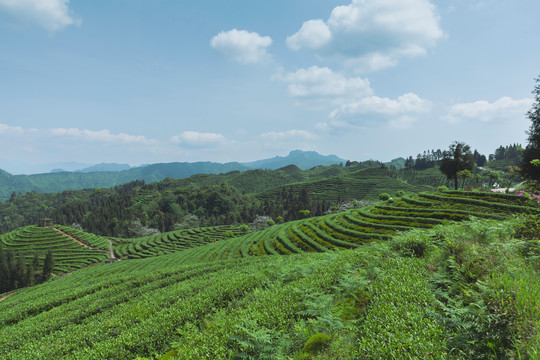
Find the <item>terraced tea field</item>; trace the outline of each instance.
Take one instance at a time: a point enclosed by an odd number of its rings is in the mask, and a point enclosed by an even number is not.
[[[273,226],[261,231],[229,238],[224,233],[240,235],[240,228],[222,227],[187,230],[138,239],[114,239],[117,251],[129,259],[112,264],[102,263],[74,272],[69,276],[18,291],[0,302],[0,359],[130,359],[139,357],[192,359],[271,358],[325,359],[324,355],[316,357],[305,349],[312,339],[331,333],[324,349],[331,358],[407,358],[460,359],[464,357],[449,357],[450,341],[456,337],[455,330],[439,320],[444,314],[437,305],[424,260],[416,257],[400,257],[384,244],[398,233],[414,229],[428,229],[444,223],[450,224],[473,217],[491,219],[489,223],[477,225],[475,231],[482,233],[494,226],[493,220],[503,220],[518,214],[540,214],[540,208],[514,195],[449,191],[442,193],[423,193],[337,214],[306,219]],[[63,228],[94,247],[89,249],[52,229],[29,227],[3,236],[2,243],[29,248],[32,242],[48,247],[73,246],[104,255],[105,239]],[[182,239],[189,239],[192,247],[180,251]]]
[[[108,250],[111,239],[116,257],[123,259],[138,259],[162,255],[190,249],[191,259],[201,261],[231,259],[242,257],[268,255],[287,255],[295,253],[320,252],[355,248],[370,242],[388,240],[398,232],[418,228],[430,228],[448,221],[462,221],[470,218],[505,219],[511,214],[522,213],[540,213],[540,209],[526,199],[513,195],[483,192],[448,191],[437,193],[422,193],[409,197],[398,198],[366,208],[349,210],[343,213],[295,221],[273,226],[265,230],[244,235],[239,226],[220,226],[182,230],[134,239],[105,238],[63,226],[57,226],[64,234],[50,228],[28,227],[3,235],[1,241],[5,248],[30,254],[38,253],[42,260],[46,252],[51,249],[55,257],[55,272],[65,272],[106,259]]]
[[[378,199],[378,195],[383,192],[387,192],[392,194],[399,190],[412,193],[433,190],[432,186],[414,186],[402,180],[395,178],[395,173],[383,168],[370,168],[351,173],[322,180],[310,181],[288,184],[285,188],[292,188],[294,192],[299,193],[303,188],[307,188],[311,196],[333,202],[343,199],[343,194],[346,193],[348,199],[366,200],[374,200]],[[271,189],[257,195],[258,198],[265,199],[272,199],[278,193],[284,190],[281,186],[280,188]]]
[[[54,273],[58,274],[70,271],[95,263],[100,262],[110,257],[110,242],[115,256],[121,259],[137,259],[162,255],[175,252],[240,235],[245,231],[238,226],[220,226],[190,229],[170,232],[146,237],[130,239],[108,238],[78,230],[65,226],[58,225],[46,228],[31,225],[3,235],[0,238],[3,248],[24,254],[29,262],[36,253],[41,263],[49,250],[53,253],[55,264]]]
[[[82,239],[76,239],[63,232],[51,227],[28,226],[0,236],[0,241],[4,249],[15,251],[25,255],[30,262],[36,253],[42,266],[46,254],[49,250],[53,253],[55,265],[53,271],[55,273],[63,273],[104,260],[107,256],[106,249],[102,246],[103,240],[94,235],[88,234],[87,243]]]
[[[241,257],[268,255],[286,255],[295,253],[320,252],[355,248],[371,242],[388,240],[398,232],[410,230],[414,228],[429,228],[451,221],[460,221],[475,218],[502,220],[519,213],[540,214],[540,207],[526,199],[509,194],[464,192],[460,191],[449,191],[441,193],[423,193],[410,197],[399,198],[365,208],[349,210],[343,213],[295,221],[273,226],[260,232],[248,234],[238,238],[225,240],[202,248],[190,249],[191,258],[198,261],[230,259]]]
[[[204,245],[216,241],[241,235],[245,232],[238,226],[222,225],[224,226],[218,226],[190,229],[174,231],[145,237],[130,239],[125,239],[113,238],[114,250],[117,257],[124,259],[137,259],[166,254],[184,250],[189,248]]]

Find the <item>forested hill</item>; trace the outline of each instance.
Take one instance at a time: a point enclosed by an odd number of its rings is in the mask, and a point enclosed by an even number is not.
[[[176,178],[185,178],[197,174],[216,174],[234,171],[245,171],[249,168],[239,163],[227,163],[223,164],[210,162],[182,163],[175,163],[154,164],[143,167],[121,171],[99,172],[84,173],[80,172],[59,172],[30,175],[12,175],[4,171],[0,171],[0,200],[8,200],[13,193],[22,194],[32,191],[39,193],[54,193],[66,190],[75,190],[89,188],[107,188],[128,183],[135,180],[142,180],[148,183],[159,181],[167,177]]]
[[[108,188],[138,180],[142,180],[148,183],[159,181],[168,177],[176,179],[186,178],[198,174],[222,174],[234,171],[245,171],[255,169],[277,169],[290,165],[294,165],[304,170],[310,169],[317,166],[325,166],[342,163],[346,161],[334,155],[324,156],[312,151],[304,151],[296,150],[290,152],[288,156],[271,158],[243,164],[236,162],[225,163],[205,162],[198,162],[192,163],[184,162],[162,163],[149,165],[118,171],[116,166],[113,171],[102,171],[111,167],[97,165],[77,172],[70,172],[56,171],[44,174],[24,175],[12,175],[0,169],[0,201],[9,199],[13,193],[22,194],[32,191],[39,193],[54,193],[66,190],[76,190],[90,188]]]
[[[268,216],[275,219],[294,220],[302,216],[300,210],[307,211],[310,216],[322,214],[332,207],[351,200],[370,201],[377,199],[380,193],[403,191],[410,193],[434,188],[428,184],[419,186],[410,184],[399,178],[397,171],[377,162],[366,162],[349,166],[338,166],[318,167],[305,171],[293,165],[275,170],[252,170],[244,172],[231,172],[219,175],[198,175],[185,179],[168,179],[150,184],[138,181],[110,188],[106,188],[66,191],[55,194],[41,194],[33,192],[23,195],[17,195],[0,205],[0,232],[6,232],[21,226],[36,224],[39,218],[46,216],[54,219],[55,223],[63,225],[80,224],[85,230],[102,235],[115,236],[132,236],[134,222],[144,227],[156,229],[162,232],[187,227],[250,223],[258,216]]]

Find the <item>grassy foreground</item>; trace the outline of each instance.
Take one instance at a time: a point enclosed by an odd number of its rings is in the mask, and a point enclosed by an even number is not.
[[[436,226],[430,229],[417,229],[397,235],[385,242],[372,242],[351,250],[240,258],[194,256],[217,246],[212,244],[162,256],[97,265],[77,271],[66,277],[17,292],[0,302],[0,358],[13,359],[173,359],[500,359],[505,358],[540,359],[540,308],[539,245],[534,230],[538,220],[531,218],[520,227],[517,220],[502,221],[485,219]]]

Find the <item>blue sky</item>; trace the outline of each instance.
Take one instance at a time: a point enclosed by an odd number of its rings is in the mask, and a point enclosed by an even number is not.
[[[540,75],[540,49],[538,45],[540,2],[533,0],[294,0],[255,1],[91,0],[0,0],[0,167],[13,173],[30,172],[29,165],[46,169],[48,163],[94,163],[110,162],[138,164],[180,161],[248,161],[286,154],[293,149],[312,150],[353,160],[376,159],[386,161],[399,156],[415,155],[429,149],[445,148],[455,140],[463,141],[487,155],[500,145],[526,142],[526,131],[530,123],[524,114],[531,107],[534,78]]]

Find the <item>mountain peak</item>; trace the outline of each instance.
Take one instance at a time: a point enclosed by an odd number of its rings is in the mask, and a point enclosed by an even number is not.
[[[305,170],[322,165],[326,166],[345,162],[345,160],[333,155],[321,155],[315,151],[304,151],[299,149],[290,151],[288,155],[284,157],[282,156],[277,156],[272,158],[245,163],[246,166],[256,169],[278,169],[292,164],[297,166],[301,169]]]

